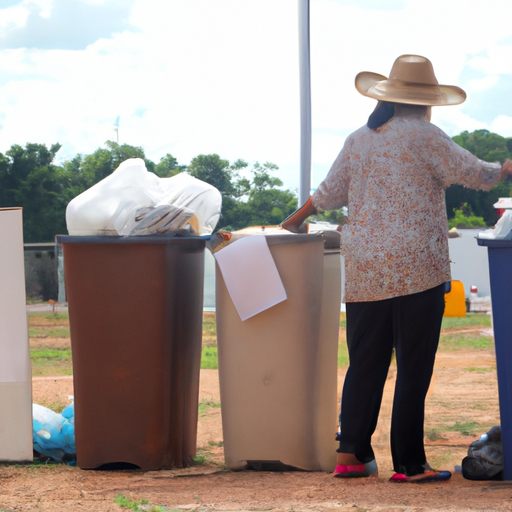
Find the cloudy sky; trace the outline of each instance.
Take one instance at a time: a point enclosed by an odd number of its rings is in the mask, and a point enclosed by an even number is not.
[[[279,165],[279,175],[288,189],[299,187],[300,135],[298,0],[0,0],[0,153],[27,142],[62,145],[58,161],[90,153],[117,137],[113,127],[119,119],[119,142],[143,147],[148,157],[157,162],[169,152],[183,165],[199,154],[217,153],[226,160],[269,161]],[[313,188],[324,177],[348,134],[364,124],[376,101],[358,95],[353,85],[355,74],[364,70],[387,75],[396,57],[409,52],[424,55],[432,61],[439,83],[459,85],[469,94],[463,106],[433,108],[433,121],[450,135],[482,128],[512,137],[512,6],[507,0],[310,0]]]

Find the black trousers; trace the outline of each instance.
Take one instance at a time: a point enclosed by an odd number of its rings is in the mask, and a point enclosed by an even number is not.
[[[366,463],[375,458],[370,441],[376,427],[385,383],[394,349],[396,355],[397,371],[391,426],[391,448],[394,470],[411,476],[422,472],[426,460],[424,448],[424,417],[425,399],[432,376],[445,304],[444,300],[445,288],[444,284],[423,292],[380,301],[346,303],[347,339],[349,358],[349,365],[344,384],[341,403],[341,431],[339,452],[355,454],[359,461]]]

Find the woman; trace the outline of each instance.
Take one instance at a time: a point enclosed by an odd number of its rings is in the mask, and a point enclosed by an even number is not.
[[[305,205],[282,224],[283,228],[297,232],[305,218],[321,210],[331,210],[348,206],[348,221],[341,231],[341,244],[345,259],[345,293],[348,347],[350,363],[345,380],[341,404],[341,429],[335,477],[366,477],[378,472],[371,441],[376,426],[385,382],[394,349],[396,354],[397,374],[391,425],[391,449],[394,469],[393,482],[422,482],[446,480],[451,477],[450,471],[434,471],[427,463],[423,444],[425,399],[432,375],[444,308],[445,284],[451,281],[448,248],[448,232],[444,190],[454,182],[475,189],[488,189],[512,172],[512,163],[508,160],[503,164],[483,162],[456,144],[442,131],[430,123],[431,106],[460,104],[466,99],[465,93],[458,87],[438,84],[430,60],[416,55],[403,55],[394,62],[389,77],[369,72],[358,73],[355,80],[356,89],[365,96],[379,101],[366,125],[349,136],[325,179]]]

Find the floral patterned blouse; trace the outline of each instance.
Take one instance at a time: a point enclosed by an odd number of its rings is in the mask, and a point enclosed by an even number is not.
[[[451,279],[448,246],[448,232],[444,190],[455,183],[474,189],[488,188],[499,181],[501,164],[482,161],[456,144],[441,130],[417,114],[417,110],[403,108],[388,122],[374,131],[364,126],[349,136],[328,174],[312,196],[314,207],[323,210],[330,210],[348,206],[348,220],[341,230],[341,245],[345,260],[345,302],[375,301],[425,291]]]

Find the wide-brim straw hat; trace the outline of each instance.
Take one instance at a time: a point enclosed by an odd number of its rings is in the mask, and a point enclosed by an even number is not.
[[[434,106],[455,105],[465,102],[466,94],[460,87],[439,84],[434,73],[432,64],[427,58],[416,55],[402,55],[396,59],[388,77],[372,72],[360,72],[355,79],[355,88],[363,95],[381,101],[418,105]]]

